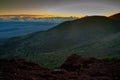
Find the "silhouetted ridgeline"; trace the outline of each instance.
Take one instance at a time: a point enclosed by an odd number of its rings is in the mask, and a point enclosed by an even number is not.
[[[120,13],[116,14],[109,17],[115,20],[119,20],[120,22]]]

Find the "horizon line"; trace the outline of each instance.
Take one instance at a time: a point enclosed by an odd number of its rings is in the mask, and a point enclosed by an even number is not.
[[[23,16],[28,16],[40,18],[44,17],[42,18],[47,17],[79,17],[79,18],[87,16],[104,16],[108,17],[113,15],[118,13],[108,13],[110,14],[97,15],[87,15],[83,14],[85,15],[81,14],[80,15],[76,15],[68,14],[70,15],[62,14],[0,14],[0,16],[10,16],[8,17],[13,16],[20,16],[25,17]]]

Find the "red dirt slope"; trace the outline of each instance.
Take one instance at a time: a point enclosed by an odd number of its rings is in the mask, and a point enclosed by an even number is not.
[[[0,80],[120,80],[120,61],[113,62],[109,62],[101,60],[100,60],[93,58],[84,58],[78,55],[74,54],[73,54],[61,65],[59,69],[51,70],[38,65],[33,63],[27,62],[21,59],[7,60],[4,59],[0,60]]]

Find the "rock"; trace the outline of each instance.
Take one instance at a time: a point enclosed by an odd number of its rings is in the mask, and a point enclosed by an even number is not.
[[[115,61],[117,62],[111,61],[113,62],[108,62],[103,60],[99,60],[94,58],[84,58],[78,55],[74,54],[70,56],[69,56],[66,60],[60,67],[59,69],[50,70],[50,69],[44,67],[34,63],[28,62],[22,59],[14,59],[10,60],[2,59],[0,61],[0,80],[120,80],[120,61]]]

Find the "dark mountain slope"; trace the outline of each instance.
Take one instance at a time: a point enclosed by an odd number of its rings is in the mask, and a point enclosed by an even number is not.
[[[120,53],[120,24],[119,22],[114,20],[107,17],[101,16],[89,16],[81,19],[79,19],[72,21],[68,21],[61,24],[47,31],[34,33],[35,34],[24,36],[19,38],[8,40],[8,41],[5,45],[1,46],[0,50],[1,58],[21,57],[24,58],[37,62],[42,61],[43,64],[49,65],[50,64],[46,62],[53,62],[53,65],[58,64],[58,62],[63,62],[66,56],[70,55],[70,53],[80,53],[85,56],[92,56],[99,57],[108,56],[115,55],[113,56],[119,55],[120,57],[119,51]],[[55,64],[54,62],[55,60]]]
[[[120,22],[120,13],[118,13],[116,14],[109,17],[115,20],[119,20]]]

